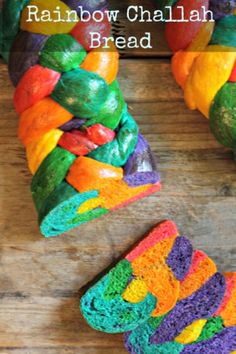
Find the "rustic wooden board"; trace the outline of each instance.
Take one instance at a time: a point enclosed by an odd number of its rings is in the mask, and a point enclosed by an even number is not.
[[[168,60],[121,60],[120,81],[131,110],[140,125],[141,130],[150,142],[160,168],[163,184],[163,191],[116,212],[89,223],[60,237],[45,240],[38,231],[37,220],[30,194],[30,174],[27,169],[24,151],[17,138],[17,116],[14,112],[12,104],[13,88],[8,79],[6,65],[0,64],[0,97],[1,103],[0,126],[0,206],[1,210],[0,227],[0,285],[0,353],[9,354],[120,354],[126,352],[123,348],[121,335],[108,335],[96,332],[89,328],[82,319],[79,309],[79,297],[86,288],[86,284],[118,258],[158,221],[167,218],[173,218],[179,226],[180,232],[189,236],[195,245],[209,253],[218,264],[221,271],[236,271],[235,221],[236,193],[236,168],[232,160],[232,153],[219,145],[210,133],[208,122],[199,113],[188,111],[183,102],[182,93],[177,87],[172,78]]]

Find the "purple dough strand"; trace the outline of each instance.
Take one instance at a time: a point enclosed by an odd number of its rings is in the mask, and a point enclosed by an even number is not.
[[[236,326],[232,327],[229,327],[224,329],[213,337],[211,339],[199,342],[195,344],[193,344],[187,345],[181,353],[182,354],[217,354],[215,353],[222,354],[228,354],[231,352],[236,350]]]
[[[176,238],[174,245],[172,249],[167,258],[166,263],[172,270],[178,280],[182,280],[188,272],[189,269],[191,264],[193,251],[193,248],[190,242],[186,237],[182,236]]]
[[[223,275],[219,273],[215,273],[201,288],[185,299],[179,301],[173,309],[164,319],[153,335],[150,339],[151,344],[165,343],[166,342],[173,341],[175,337],[179,335],[186,327],[196,320],[201,319],[206,319],[214,315],[214,314],[219,307],[223,299],[226,287],[225,282]]]
[[[105,10],[108,6],[108,4],[106,0],[79,0],[81,1],[75,0],[63,0],[64,3],[71,9],[76,11],[79,17],[80,17],[81,12],[80,11],[80,5],[83,9],[83,10],[87,11],[91,14],[95,11],[101,11]]]
[[[141,134],[139,134],[137,143],[136,147],[134,151],[130,156],[127,162],[124,167],[124,179],[127,184],[131,187],[136,187],[141,185],[157,183],[160,179],[159,173],[157,172],[154,157],[149,146],[147,142]]]
[[[124,343],[125,347],[129,353],[134,354],[135,354],[134,349],[133,351],[133,347],[129,341],[129,338],[130,332],[128,332],[124,334]]]
[[[39,53],[43,47],[48,37],[48,36],[22,31],[20,31],[16,37],[13,44],[10,55],[9,60],[8,67],[9,75],[14,86],[16,86],[23,75],[29,68],[38,63]]]
[[[73,119],[63,125],[58,129],[60,129],[65,132],[68,132],[72,130],[81,128],[81,127],[86,121],[85,119],[75,118],[73,118]]]
[[[210,5],[209,9],[213,12],[215,21],[216,20],[218,20],[228,15],[232,14],[233,11],[236,7],[236,1],[232,0],[210,0]]]

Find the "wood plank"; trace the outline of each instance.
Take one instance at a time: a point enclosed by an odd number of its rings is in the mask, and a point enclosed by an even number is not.
[[[121,336],[113,335],[106,335],[90,330],[89,326],[84,322],[79,311],[79,303],[78,299],[69,297],[65,298],[61,297],[56,298],[46,297],[31,297],[29,298],[5,298],[1,300],[0,311],[0,319],[1,323],[5,322],[5,326],[0,326],[0,336],[1,334],[0,348],[9,348],[13,347],[18,348],[30,348],[35,349],[50,348],[55,349],[68,347],[75,350],[77,348],[85,349],[85,353],[90,349],[97,350],[102,353],[103,348],[109,349],[119,347],[122,351],[122,343]],[[18,331],[21,326],[21,335],[19,336]],[[44,341],[41,340],[44,336]]]
[[[0,98],[1,102],[0,127],[0,208],[1,212],[0,227],[0,260],[1,264],[0,275],[0,352],[4,354],[8,353],[27,354],[92,354],[125,353],[120,335],[113,336],[93,331],[84,323],[79,310],[79,297],[86,288],[88,282],[113,263],[136,241],[142,237],[157,221],[171,217],[179,226],[180,232],[190,237],[195,247],[199,247],[210,255],[218,264],[221,271],[236,271],[235,222],[236,190],[236,169],[232,159],[232,152],[219,145],[211,134],[208,122],[197,112],[191,112],[185,106],[181,92],[175,84],[171,74],[168,60],[141,60],[131,59],[121,61],[119,78],[131,111],[139,123],[141,130],[150,142],[159,166],[163,182],[163,188],[161,192],[116,212],[89,223],[60,237],[45,240],[39,233],[36,215],[29,190],[31,177],[27,169],[24,150],[17,138],[17,116],[14,112],[12,104],[13,88],[8,79],[6,66],[0,63]]]

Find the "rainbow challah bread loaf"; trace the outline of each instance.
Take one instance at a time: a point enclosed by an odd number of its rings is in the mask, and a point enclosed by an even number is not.
[[[236,17],[233,12],[236,5],[236,1],[216,0],[182,0],[178,1],[174,0],[161,0],[156,2],[157,6],[167,14],[166,10],[166,6],[172,6],[173,19],[178,21],[181,17],[181,12],[178,7],[184,8],[185,18],[190,19],[190,11],[196,10],[199,14],[200,22],[170,22],[166,23],[166,38],[169,46],[174,53],[172,60],[172,70],[177,83],[182,87],[187,105],[190,109],[199,109],[205,117],[209,118],[211,129],[217,140],[224,145],[233,149],[236,155],[236,66],[235,62],[236,58]],[[205,18],[205,10],[210,10],[212,11],[215,22],[204,22]]]
[[[203,251],[194,250],[189,240],[184,236],[179,236],[175,224],[170,221],[164,221],[156,227],[106,275],[87,291],[81,299],[81,311],[88,324],[97,330],[109,333],[125,333],[125,346],[130,353],[135,354],[227,354],[236,352],[236,273],[220,274],[215,264]]]
[[[96,10],[102,10],[107,6],[105,1],[83,0],[79,1],[67,0],[63,2],[58,0],[24,0],[20,1],[8,0],[4,3],[2,19],[3,29],[1,40],[2,55],[8,62],[10,78],[16,87],[14,101],[16,111],[20,114],[19,129],[19,137],[26,149],[29,168],[33,175],[32,186],[32,194],[38,214],[41,232],[46,236],[54,236],[131,202],[160,189],[159,177],[149,145],[139,132],[138,126],[130,114],[116,78],[118,70],[119,55],[111,41],[108,49],[101,48],[90,50],[90,31],[98,32],[105,37],[109,37],[111,25],[105,15],[103,22],[87,21],[79,21],[79,10],[75,22],[28,22],[29,9],[27,5],[36,6],[41,14],[45,10],[50,10],[53,18],[55,9],[60,9],[61,18],[65,18],[67,12],[82,7],[91,13]]]

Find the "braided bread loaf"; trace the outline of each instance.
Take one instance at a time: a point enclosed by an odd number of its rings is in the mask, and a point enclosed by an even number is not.
[[[236,273],[227,273],[223,275],[217,271],[215,263],[204,253],[198,250],[194,251],[190,242],[185,236],[178,236],[178,232],[174,222],[166,221],[158,225],[122,260],[106,275],[87,291],[81,299],[81,311],[88,324],[98,330],[110,333],[120,333],[125,332],[125,345],[128,351],[133,354],[229,354],[236,350]]]
[[[179,8],[184,8],[185,16],[189,20],[191,11],[196,10],[201,21],[197,22],[170,22],[166,23],[166,38],[169,46],[174,53],[172,60],[172,70],[177,83],[181,86],[184,91],[184,95],[187,106],[191,109],[199,109],[205,117],[209,118],[211,130],[218,141],[222,144],[233,149],[236,155],[236,41],[236,17],[233,12],[236,5],[236,1],[216,0],[162,0],[157,2],[157,6],[167,15],[168,6],[172,7],[173,20],[180,20],[181,16],[181,12]],[[213,15],[215,21],[206,21],[205,17],[206,11],[210,10]]]
[[[90,49],[90,31],[98,32],[104,37],[109,37],[111,28],[106,15],[101,23],[92,19],[88,21],[79,21],[79,5],[91,13],[96,10],[103,10],[106,6],[106,1],[79,0],[51,1],[37,0],[8,0],[4,3],[2,20],[4,28],[1,39],[3,56],[8,61],[9,75],[16,88],[14,98],[15,109],[20,114],[19,129],[19,138],[25,147],[29,168],[33,175],[31,188],[34,201],[38,213],[41,232],[46,236],[54,236],[120,207],[160,189],[159,177],[149,145],[139,132],[138,126],[130,114],[116,78],[119,58],[117,51],[111,40],[109,48]],[[29,9],[27,5],[36,6],[39,12],[50,10],[55,21],[45,23],[41,21],[28,21]],[[59,9],[62,19],[72,10],[77,10],[76,21],[56,21],[55,9]]]

